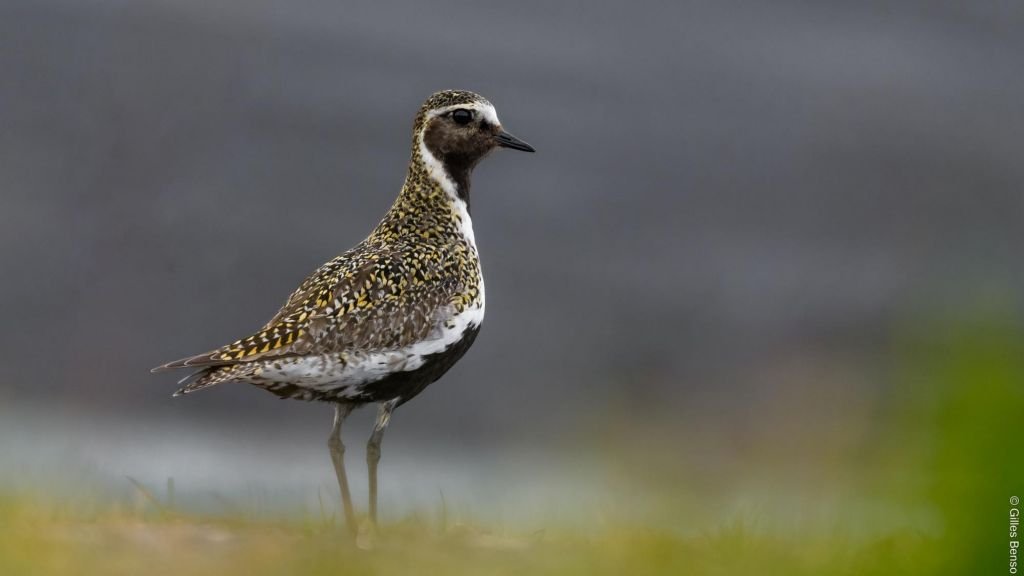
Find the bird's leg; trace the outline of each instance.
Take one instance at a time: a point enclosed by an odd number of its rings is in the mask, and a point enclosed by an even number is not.
[[[381,456],[380,446],[383,434],[388,425],[392,412],[397,404],[397,400],[391,400],[380,404],[376,421],[373,432],[368,442],[366,451],[369,485],[369,512],[371,524],[376,526],[377,518],[377,466]]]
[[[352,411],[354,406],[350,404],[336,403],[332,430],[328,440],[328,446],[341,494],[347,527],[354,536],[357,531],[356,521],[344,463],[344,456],[345,448],[341,439],[341,429],[343,421]]]

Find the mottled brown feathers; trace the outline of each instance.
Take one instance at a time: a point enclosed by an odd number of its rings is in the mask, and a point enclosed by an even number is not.
[[[416,114],[414,144],[406,181],[396,201],[366,240],[322,266],[304,281],[272,319],[259,332],[207,353],[165,364],[155,370],[188,367],[205,368],[194,382],[182,389],[187,392],[224,381],[248,378],[276,359],[322,354],[337,354],[342,362],[345,354],[401,348],[422,340],[444,319],[482,302],[482,280],[476,247],[466,234],[468,211],[457,206],[457,202],[430,173],[418,146],[426,128],[427,146],[458,171],[460,194],[468,194],[468,171],[489,149],[482,143],[454,132],[439,116],[429,119],[431,111],[459,104],[487,104],[484,99],[470,92],[446,91],[433,95]]]
[[[488,101],[479,95],[469,91],[453,90],[445,90],[433,94],[420,108],[415,118],[413,131],[414,135],[414,149],[418,144],[418,136],[422,131],[428,114],[432,111],[458,105],[489,105]]]

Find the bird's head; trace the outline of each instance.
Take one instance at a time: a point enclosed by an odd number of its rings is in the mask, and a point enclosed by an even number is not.
[[[424,103],[416,117],[414,128],[414,145],[428,167],[434,162],[438,165],[431,168],[443,168],[444,172],[456,181],[467,176],[475,165],[490,152],[499,147],[530,152],[535,152],[533,147],[505,131],[499,121],[494,106],[483,97],[469,91],[445,90],[434,94]]]

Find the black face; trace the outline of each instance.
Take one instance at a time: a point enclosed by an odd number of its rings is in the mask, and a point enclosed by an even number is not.
[[[428,122],[423,135],[424,143],[431,154],[443,164],[448,174],[460,188],[460,193],[468,194],[469,174],[478,162],[498,146],[532,152],[535,150],[524,142],[503,131],[500,126],[489,122],[481,112],[472,108],[455,108],[434,117]]]
[[[495,148],[502,147],[533,152],[533,147],[503,131],[500,125],[490,123],[480,111],[470,108],[456,108],[433,118],[427,125],[424,135],[424,142],[433,155],[453,171],[462,170],[471,170],[476,163]]]
[[[497,146],[496,137],[501,128],[487,122],[478,111],[467,108],[456,108],[432,119],[428,125],[424,134],[424,142],[432,154],[448,168],[450,174],[463,170],[470,170],[481,159]]]

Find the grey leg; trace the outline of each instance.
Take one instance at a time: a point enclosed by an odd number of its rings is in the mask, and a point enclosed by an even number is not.
[[[348,529],[353,536],[357,533],[357,526],[344,464],[344,456],[345,448],[341,440],[341,429],[343,421],[352,411],[355,406],[348,404],[336,403],[332,430],[328,440],[328,446],[341,494],[346,522]]]
[[[371,523],[376,526],[377,518],[377,466],[381,456],[380,446],[384,431],[388,426],[392,412],[397,404],[397,400],[391,400],[380,404],[374,429],[367,445],[366,455],[369,478],[369,512]]]

